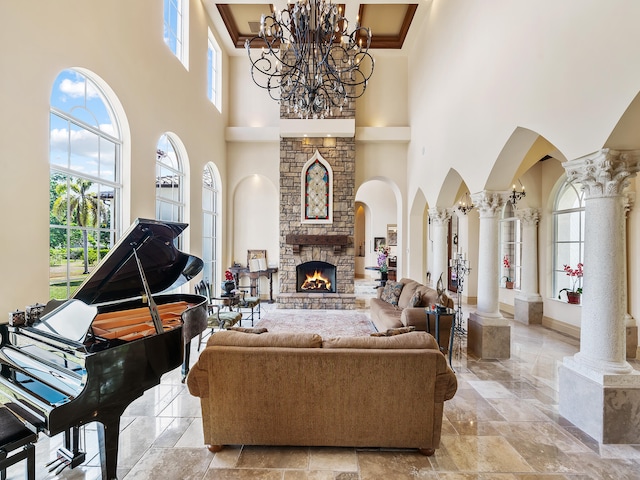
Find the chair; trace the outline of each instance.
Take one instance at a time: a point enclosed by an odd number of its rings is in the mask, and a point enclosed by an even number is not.
[[[221,329],[226,329],[241,321],[242,317],[242,313],[238,311],[233,311],[234,300],[231,297],[227,298],[221,298],[213,296],[210,283],[203,280],[194,286],[197,294],[204,296],[208,299],[207,308],[208,314],[207,322],[212,334],[216,328]],[[200,332],[198,344],[198,350],[199,352],[203,337]],[[225,307],[229,307],[229,311],[221,311]]]
[[[248,310],[244,313],[240,322],[251,319],[251,325],[253,328],[253,322],[255,314],[258,313],[258,320],[260,320],[260,293],[257,285],[255,288],[256,292],[254,297],[252,294],[252,287],[237,287],[237,289],[240,293],[240,298],[237,306],[239,311]]]
[[[34,444],[37,440],[37,434],[28,428],[6,407],[0,405],[0,480],[6,480],[7,476],[6,469],[11,466],[23,460],[27,460],[25,468],[25,477],[29,480],[35,480],[35,448]],[[19,451],[10,455],[13,452],[19,449]]]

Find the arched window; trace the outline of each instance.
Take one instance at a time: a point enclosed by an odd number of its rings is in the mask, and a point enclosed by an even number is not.
[[[110,249],[119,235],[121,190],[120,176],[121,160],[121,141],[120,130],[112,107],[100,87],[86,75],[76,70],[69,69],[60,73],[54,83],[50,99],[50,297],[64,300],[72,294],[92,269]]]
[[[333,173],[329,163],[325,161],[317,150],[302,168],[302,223],[331,223],[333,218],[332,212],[333,208]]]
[[[585,218],[584,195],[580,182],[565,181],[559,189],[555,199],[553,215],[554,221],[554,245],[553,268],[553,297],[557,297],[559,291],[565,288],[572,289],[575,278],[568,276],[564,269],[564,265],[568,265],[573,269],[577,268],[577,263],[583,263],[584,245],[584,223]],[[581,284],[574,287],[581,287]],[[581,277],[578,282],[582,281]]]
[[[500,252],[501,270],[500,286],[508,288],[520,289],[522,250],[522,233],[520,221],[515,215],[514,207],[512,203],[507,201],[503,209],[500,221]]]
[[[163,134],[158,142],[156,156],[156,219],[166,221],[181,222],[184,218],[184,175],[181,162],[174,143],[171,139],[168,134]],[[178,237],[178,247],[180,247],[180,241],[181,237]]]
[[[217,257],[218,243],[218,203],[219,190],[217,185],[215,172],[212,164],[207,164],[204,169],[203,176],[202,205],[203,215],[203,238],[202,255],[204,264],[203,273],[203,278],[211,282],[211,286],[219,284],[218,273],[218,261]]]

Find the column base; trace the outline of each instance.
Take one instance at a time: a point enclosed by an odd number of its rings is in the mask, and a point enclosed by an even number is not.
[[[510,327],[503,318],[503,324],[493,321],[487,324],[484,321],[476,312],[470,314],[468,322],[467,353],[472,355],[480,359],[505,359],[510,358]]]
[[[568,420],[601,444],[640,444],[640,384],[640,375],[636,374],[607,376],[603,377],[602,383],[587,377],[575,370],[565,358],[565,363],[559,367],[559,413]]]
[[[543,312],[543,303],[541,299],[531,300],[527,300],[516,297],[514,300],[514,320],[527,325],[536,324],[542,324]]]
[[[638,340],[638,325],[632,326],[626,326],[626,358],[631,359],[637,358]]]

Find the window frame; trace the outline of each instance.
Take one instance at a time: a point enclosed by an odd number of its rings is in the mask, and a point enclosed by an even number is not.
[[[170,50],[188,70],[188,0],[164,0],[163,13],[163,40]]]
[[[220,284],[218,254],[219,240],[218,236],[219,228],[219,215],[220,193],[218,177],[212,164],[208,163],[203,169],[202,192],[203,237],[202,246],[202,259],[204,264],[203,271],[203,279],[210,282],[212,286]],[[207,184],[207,175],[211,180],[210,185]],[[211,201],[207,203],[207,195]],[[208,232],[206,226],[211,226]]]
[[[519,290],[521,286],[522,250],[522,227],[520,219],[515,214],[515,208],[508,200],[503,207],[499,224],[500,278],[499,283],[502,288],[506,287],[502,280],[506,281],[506,277],[510,276],[513,283],[513,289]],[[504,261],[505,255],[508,255],[510,266],[508,270],[504,265]],[[514,274],[510,275],[511,271]]]
[[[208,97],[220,113],[222,110],[222,95],[221,91],[222,79],[221,50],[219,45],[210,29],[208,29],[208,37],[207,60],[208,73],[207,94]]]
[[[122,142],[116,110],[105,92],[91,76],[77,69],[69,68],[60,72],[54,80],[50,99],[49,118],[49,141],[50,195],[50,222],[49,226],[50,248],[49,254],[50,270],[49,276],[50,294],[51,298],[57,298],[57,286],[64,286],[66,295],[63,297],[69,298],[82,281],[102,259],[102,251],[106,245],[108,251],[113,247],[121,231],[122,203],[122,194],[123,186],[121,181],[122,159]],[[74,225],[70,209],[72,185],[78,186],[83,182],[91,182],[90,197],[97,198],[96,204],[98,208],[96,216],[97,226]],[[62,77],[61,86],[71,75],[82,79],[84,89],[82,95],[76,95],[81,101],[70,108],[68,112],[54,106],[54,95],[60,94],[73,95],[56,85]],[[83,264],[86,259],[87,270],[78,275],[74,274],[72,253],[73,239],[77,233],[86,234],[90,243],[96,242],[95,253],[95,260],[91,261],[89,248],[82,256]],[[52,137],[54,130],[59,135],[60,130],[53,127],[66,124],[65,164],[59,161],[53,162],[53,149],[54,141]],[[83,137],[77,132],[87,132],[96,138],[96,158],[88,157],[79,141],[73,139]],[[55,177],[63,181],[55,180],[57,185],[63,185],[66,201],[62,201],[66,210],[63,221],[56,217],[53,211],[56,202],[64,197],[54,194],[53,187]],[[65,258],[60,258],[52,244],[52,235],[56,231],[64,235]],[[84,162],[96,164],[95,175],[74,167],[78,159]],[[106,129],[100,128],[99,113],[108,115],[113,130],[111,135]],[[90,108],[91,91],[97,93],[100,106],[105,112],[96,112]],[[60,277],[52,275],[54,265],[59,259],[64,263],[64,275]],[[98,126],[89,124],[79,116],[75,116],[72,112],[80,112],[84,117],[88,113]],[[113,148],[113,154],[109,157],[103,157],[105,144]],[[112,169],[113,173],[106,178],[103,173]],[[107,218],[106,224],[100,220]],[[54,223],[54,218],[61,223]]]
[[[552,214],[553,222],[552,274],[552,293],[551,298],[558,299],[559,291],[564,288],[568,288],[572,287],[573,283],[564,270],[564,265],[567,264],[573,269],[577,268],[577,263],[584,263],[584,257],[585,212],[585,195],[580,182],[572,182],[565,178],[555,195]],[[578,225],[571,233],[578,232],[578,239],[559,240],[559,221],[563,215],[571,215],[575,216],[577,213]],[[578,254],[575,262],[563,263],[559,262],[559,245],[578,245]],[[558,209],[558,203],[569,187],[577,194],[577,207]],[[580,278],[576,286],[582,287],[582,278]]]

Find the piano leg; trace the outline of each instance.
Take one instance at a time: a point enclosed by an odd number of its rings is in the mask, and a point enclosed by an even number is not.
[[[102,472],[102,480],[117,480],[117,471],[118,449],[119,436],[120,414],[101,419],[97,424],[97,428]]]
[[[186,378],[189,371],[190,354],[191,346],[191,340],[190,340],[185,344],[184,349],[184,359],[181,372],[182,374],[182,383],[184,383]]]

